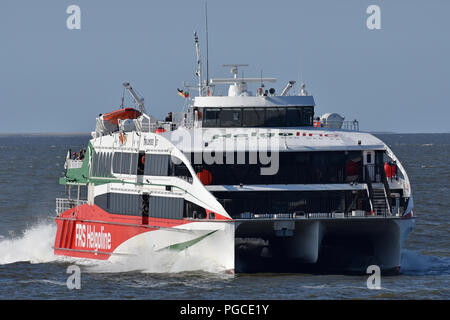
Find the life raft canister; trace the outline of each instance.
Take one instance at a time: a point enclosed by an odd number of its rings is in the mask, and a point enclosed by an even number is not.
[[[360,167],[359,163],[355,162],[351,160],[349,160],[346,165],[345,171],[347,176],[353,176],[358,175],[360,171]]]
[[[205,169],[203,169],[203,170],[197,173],[197,175],[200,181],[201,181],[203,185],[210,185],[212,182],[212,176],[211,172]]]
[[[385,162],[384,167],[384,168],[386,175],[387,178],[390,178],[396,175],[396,171],[397,169],[396,165],[389,162]]]

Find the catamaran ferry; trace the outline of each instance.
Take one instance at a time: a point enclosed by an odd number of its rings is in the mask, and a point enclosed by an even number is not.
[[[359,131],[359,121],[347,121],[337,113],[316,116],[314,99],[302,84],[295,94],[295,81],[289,81],[278,95],[274,88],[265,89],[267,84],[275,82],[274,78],[239,78],[237,69],[246,65],[229,65],[233,76],[228,78],[202,80],[200,59],[198,55],[198,86],[186,86],[178,92],[185,100],[183,111],[169,114],[163,122],[147,114],[143,100],[128,83],[123,83],[136,104],[133,108],[121,108],[96,118],[96,127],[81,159],[75,159],[69,151],[65,165],[65,173],[59,182],[66,186],[67,198],[56,200],[56,222],[58,227],[54,245],[54,254],[113,261],[132,255],[170,250],[211,262],[228,272],[250,272],[264,270],[287,271],[318,270],[336,270],[364,272],[369,265],[377,265],[385,272],[399,270],[402,243],[414,226],[413,199],[408,175],[399,160],[385,143],[370,133]],[[248,89],[249,83],[257,86],[255,95]],[[219,86],[228,85],[228,92],[219,92]],[[199,93],[191,99],[192,89]]]

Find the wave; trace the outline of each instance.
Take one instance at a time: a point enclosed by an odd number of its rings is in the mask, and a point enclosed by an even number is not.
[[[17,262],[46,263],[61,259],[53,254],[53,244],[56,233],[56,225],[47,222],[45,223],[42,222],[25,230],[21,236],[12,238],[1,237],[0,242],[0,264],[8,264]]]
[[[50,263],[55,262],[74,263],[83,268],[85,272],[101,273],[141,272],[146,273],[178,273],[194,271],[199,271],[209,273],[221,273],[225,271],[214,261],[210,261],[196,257],[194,252],[179,252],[163,251],[159,252],[147,251],[124,257],[105,261],[75,258],[54,255],[53,248],[57,228],[54,223],[46,221],[37,224],[23,231],[21,236],[16,237],[0,236],[0,265],[19,262],[40,263]],[[412,250],[404,249],[401,255],[401,273],[407,275],[450,275],[450,257],[443,257],[424,255]]]
[[[154,273],[178,273],[196,271],[211,273],[223,273],[225,270],[213,261],[209,261],[195,256],[195,252],[190,253],[185,251],[181,252],[164,251],[158,252],[151,251],[140,252],[127,256],[122,256],[118,259],[114,258],[105,261],[70,257],[55,255],[53,251],[54,241],[57,229],[56,224],[47,221],[39,223],[23,231],[21,235],[17,237],[12,237],[0,236],[0,265],[22,262],[37,263],[46,263],[59,262],[76,264],[80,266],[84,272],[99,273],[112,273],[131,272]]]
[[[417,252],[407,249],[403,249],[401,255],[401,273],[407,275],[450,275],[450,257],[439,257],[435,256],[423,255]]]

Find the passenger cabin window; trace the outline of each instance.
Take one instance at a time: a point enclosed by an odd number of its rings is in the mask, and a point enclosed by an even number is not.
[[[311,107],[250,107],[240,108],[236,107],[230,108],[207,108],[203,109],[203,127],[298,127],[313,126],[314,107],[310,106]]]
[[[137,153],[119,152],[115,152],[113,158],[112,165],[113,171],[114,173],[123,174],[136,174],[137,166],[137,160],[138,156]]]
[[[110,177],[111,175],[111,169],[112,153],[108,152],[94,152],[92,155],[93,163],[92,161],[91,171],[91,175],[97,177]]]
[[[166,154],[146,154],[145,157],[145,164],[144,173],[145,175],[158,176],[168,176],[169,164],[169,158],[170,156]]]
[[[95,197],[94,203],[102,209],[111,214],[134,216],[141,217],[143,224],[147,224],[150,218],[176,219],[179,220],[186,217],[191,218],[206,219],[206,210],[200,206],[184,199],[175,197],[153,196],[147,193],[139,194],[113,193],[105,193]]]

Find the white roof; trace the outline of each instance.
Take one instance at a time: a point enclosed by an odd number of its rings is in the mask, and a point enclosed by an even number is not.
[[[291,129],[283,128],[280,129],[274,128],[206,128],[190,129],[180,128],[174,131],[163,133],[162,135],[172,142],[179,149],[184,152],[217,151],[251,151],[270,150],[283,152],[286,151],[311,151],[378,150],[386,150],[386,145],[381,140],[369,133],[308,127],[304,128]]]

